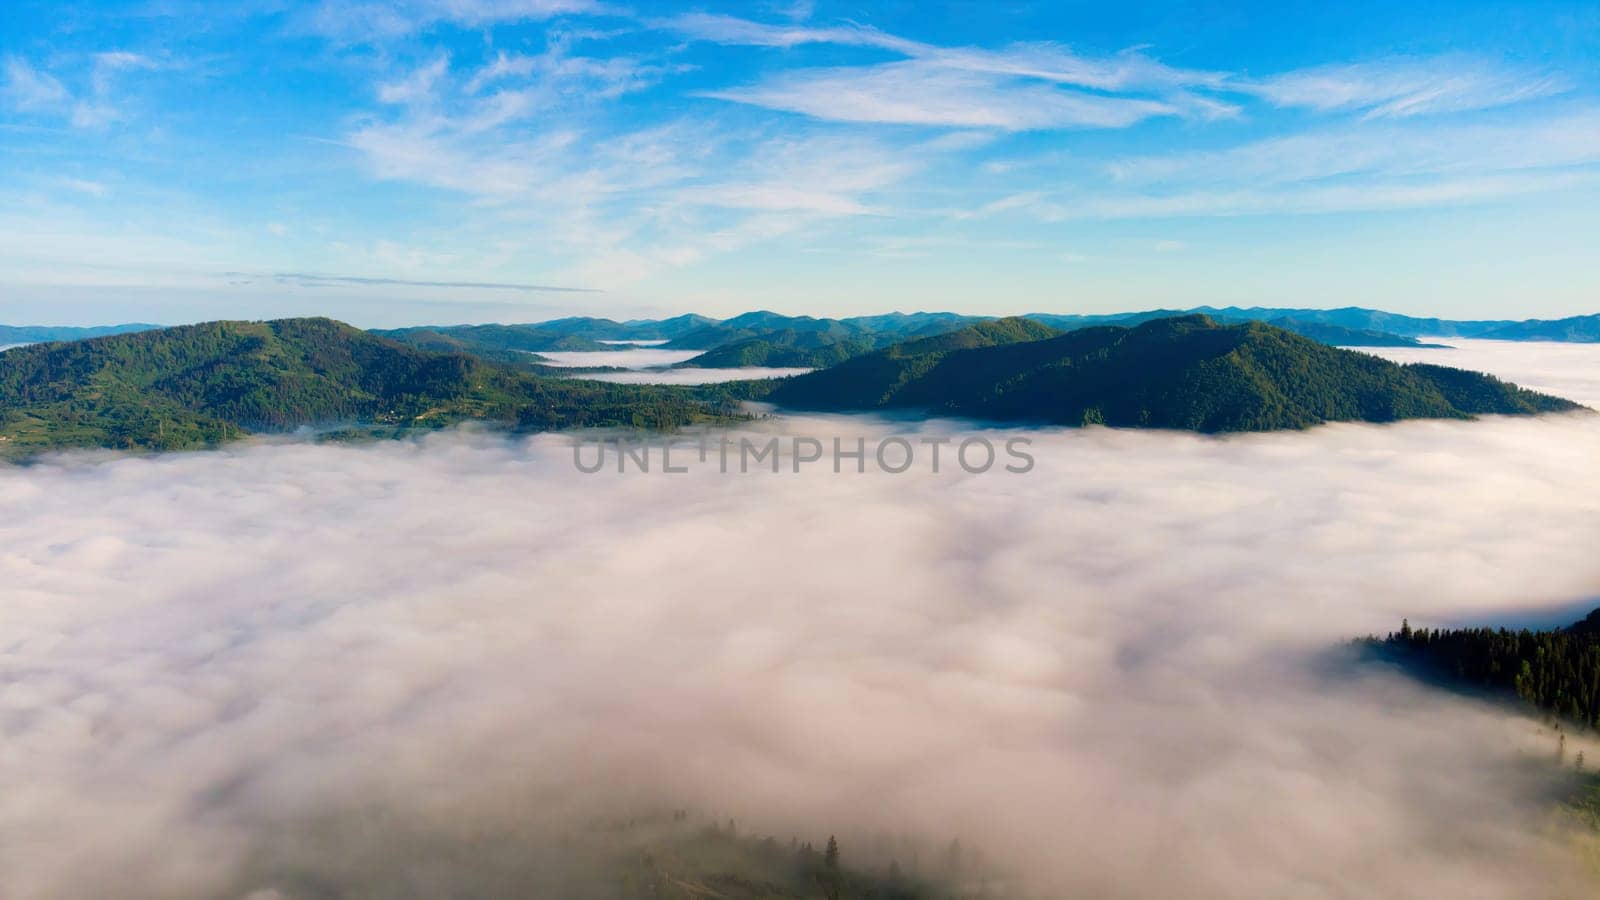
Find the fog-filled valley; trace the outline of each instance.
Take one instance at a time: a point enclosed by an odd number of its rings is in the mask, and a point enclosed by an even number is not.
[[[824,0],[265,0],[0,0],[0,900],[1592,900],[1600,895],[1600,160],[1600,5],[1593,0],[1315,5]]]
[[[571,435],[513,439],[470,430],[351,447],[263,441],[206,452],[133,457],[81,452],[0,469],[0,570],[8,611],[0,631],[0,895],[21,897],[610,896],[613,885],[571,843],[589,823],[683,809],[754,832],[820,843],[834,833],[854,863],[882,868],[895,847],[942,848],[955,838],[991,860],[1007,896],[1399,896],[1576,897],[1592,892],[1579,835],[1555,815],[1550,731],[1509,706],[1448,692],[1354,655],[1348,639],[1412,624],[1496,624],[1543,616],[1567,622],[1600,603],[1600,560],[1593,555],[1600,502],[1600,416],[1585,414],[1320,427],[1300,432],[1220,437],[1104,429],[976,430],[958,421],[896,422],[861,416],[780,417],[749,429],[823,439],[907,435],[1031,439],[1032,471],[800,471],[578,472]],[[1382,350],[1383,355],[1481,369],[1594,406],[1600,348],[1467,342],[1459,350]]]

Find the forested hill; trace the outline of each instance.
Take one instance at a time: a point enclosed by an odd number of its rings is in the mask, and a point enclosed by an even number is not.
[[[1600,727],[1600,608],[1572,626],[1540,631],[1485,628],[1446,629],[1413,629],[1408,622],[1382,640],[1369,637],[1367,645],[1403,663],[1420,665],[1427,671],[1464,685],[1512,692],[1538,709],[1590,727]]]
[[[992,420],[1168,428],[1215,432],[1300,428],[1331,421],[1385,422],[1413,418],[1465,418],[1480,414],[1524,414],[1581,409],[1570,401],[1531,392],[1482,374],[1429,365],[1401,366],[1364,353],[1334,348],[1262,322],[1224,326],[1201,314],[1152,320],[1135,327],[1090,327],[1050,337],[1051,330],[1028,320],[1004,320],[887,348],[783,383],[768,398],[783,407],[835,411],[907,408]]]
[[[737,341],[712,349],[678,365],[683,368],[793,367],[805,368],[825,368],[885,345],[871,336],[843,337],[807,332],[786,330]]]
[[[459,325],[419,327],[385,330],[375,330],[371,333],[414,347],[444,352],[460,352],[483,356],[492,356],[501,351],[527,354],[548,351],[576,351],[587,352],[615,350],[620,348],[582,337],[543,330],[533,326],[507,325]]]
[[[528,430],[589,426],[669,427],[719,415],[720,408],[688,389],[549,379],[467,354],[430,352],[402,345],[326,318],[303,318],[258,322],[215,322],[65,343],[42,344],[8,350],[0,367],[0,453],[11,456],[64,447],[175,449],[206,446],[254,432],[346,424],[396,429],[437,427],[473,418]]]

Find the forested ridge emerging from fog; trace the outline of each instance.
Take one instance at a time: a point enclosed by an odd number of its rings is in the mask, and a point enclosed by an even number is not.
[[[1333,421],[1387,422],[1415,418],[1469,418],[1482,414],[1528,414],[1579,409],[1572,402],[1519,388],[1488,375],[1433,365],[1399,365],[1368,354],[1332,347],[1263,322],[1224,325],[1202,314],[1150,320],[1131,328],[1112,326],[1086,327],[1060,335],[1029,319],[1005,319],[887,348],[783,383],[769,398],[782,406],[825,411],[912,409],[991,420],[1180,429],[1207,432],[1256,431],[1302,428]]]
[[[254,322],[215,322],[78,341],[35,345],[8,350],[0,367],[0,450],[15,455],[41,449],[100,447],[168,450],[209,446],[250,433],[349,424],[381,428],[436,428],[468,420],[484,421],[526,431],[595,426],[666,428],[727,416],[717,391],[548,378],[467,353],[438,353],[405,346],[329,319],[307,318]]]
[[[1539,710],[1582,725],[1600,728],[1600,608],[1572,626],[1546,630],[1491,628],[1440,629],[1411,627],[1408,621],[1381,640],[1372,637],[1368,642],[1372,647],[1459,683],[1512,693]]]
[[[1399,365],[1367,354],[1335,348],[1263,322],[1229,325],[1197,315],[1149,320],[1132,328],[1105,325],[1066,332],[1027,318],[999,319],[956,328],[940,318],[919,326],[939,332],[872,351],[849,341],[815,342],[803,332],[783,332],[777,342],[813,358],[776,357],[772,340],[729,344],[727,363],[838,362],[830,367],[783,381],[745,381],[693,387],[605,383],[538,365],[532,346],[569,346],[557,332],[533,336],[505,327],[409,331],[401,342],[324,318],[209,323],[13,348],[0,364],[0,454],[13,457],[70,447],[166,450],[211,446],[249,434],[311,428],[343,435],[395,435],[476,420],[521,432],[592,427],[662,429],[742,417],[738,401],[763,398],[787,408],[841,412],[896,409],[987,420],[1225,432],[1303,428],[1331,421],[1387,422],[1415,418],[1469,418],[1482,414],[1528,414],[1579,409],[1574,403],[1517,387],[1484,374],[1430,365]]]

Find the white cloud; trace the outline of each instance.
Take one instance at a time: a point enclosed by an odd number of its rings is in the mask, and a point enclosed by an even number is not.
[[[859,215],[871,211],[857,199],[834,192],[820,191],[796,185],[768,183],[741,184],[737,183],[725,183],[711,186],[686,188],[675,195],[682,201],[697,204],[744,209],[754,209],[774,211],[794,210],[840,215]]]
[[[70,94],[58,79],[35,68],[21,57],[10,56],[5,59],[5,81],[2,95],[10,106],[24,112],[54,111],[66,107],[70,101]]]
[[[400,80],[380,84],[378,88],[378,99],[384,103],[406,105],[416,104],[431,100],[434,94],[436,84],[445,76],[449,68],[449,56],[441,56],[432,62],[415,70]]]
[[[1225,73],[1171,68],[1134,51],[1107,57],[1087,57],[1076,55],[1057,43],[1037,42],[1010,45],[997,50],[974,48],[925,48],[915,55],[950,68],[1035,79],[1113,92],[1156,88],[1219,87],[1225,83]]]
[[[87,87],[77,92],[69,89],[56,76],[38,69],[21,57],[10,56],[5,59],[5,82],[0,88],[0,98],[17,111],[61,117],[77,128],[101,128],[126,118],[126,114],[111,98],[117,74],[131,70],[160,68],[160,64],[146,56],[122,51],[94,53],[90,58]]]
[[[64,176],[53,179],[56,184],[77,193],[99,198],[109,195],[110,191],[109,187],[103,182],[82,178]]]
[[[562,131],[524,140],[502,140],[481,144],[471,141],[472,129],[453,130],[436,123],[371,124],[360,128],[346,138],[351,147],[363,153],[377,178],[412,181],[467,193],[490,201],[509,202],[558,181],[559,165],[579,138],[575,133]]]
[[[1582,110],[1553,116],[1491,124],[1442,126],[1411,123],[1374,123],[1251,142],[1220,151],[1126,158],[1109,163],[1106,169],[1116,182],[1129,184],[1196,183],[1276,184],[1361,175],[1405,176],[1470,172],[1497,172],[1590,165],[1600,161],[1600,111]]]
[[[1398,118],[1503,106],[1570,90],[1571,83],[1564,77],[1457,56],[1325,65],[1252,80],[1230,72],[1175,68],[1133,50],[1110,56],[1084,56],[1054,42],[1017,43],[998,48],[943,47],[898,37],[862,25],[810,26],[761,23],[723,15],[692,14],[656,23],[699,40],[727,44],[788,48],[811,43],[872,47],[927,64],[912,71],[942,69],[1016,79],[1022,84],[1039,81],[1111,92],[1152,94],[1169,107],[1200,118],[1227,118],[1239,115],[1240,107],[1216,94],[1256,95],[1276,105],[1308,107],[1322,111],[1363,111],[1367,118]],[[772,106],[819,116],[820,104],[811,99],[797,104],[783,81],[823,77],[832,85],[849,88],[842,72],[855,71],[865,91],[880,95],[866,109],[894,110],[888,101],[896,91],[878,91],[873,85],[875,67],[865,66],[809,77],[802,68],[750,88],[721,92],[715,95],[745,101],[775,93],[783,99]],[[903,111],[890,111],[883,121],[946,124],[951,113],[907,118]],[[856,115],[841,116],[845,121],[879,121],[863,115],[859,103]],[[975,110],[960,122],[983,121],[984,114]],[[1008,85],[998,81],[989,90],[997,94]]]
[[[477,93],[488,85],[509,79],[533,79],[554,97],[557,92],[567,95],[580,95],[587,100],[606,100],[651,87],[671,72],[682,71],[681,67],[652,63],[628,56],[589,57],[573,55],[560,46],[542,54],[528,55],[499,53],[494,60],[474,74],[464,88],[469,93]]]
[[[94,54],[94,61],[97,68],[108,71],[139,69],[156,69],[161,67],[161,63],[145,55],[124,51],[108,51]]]
[[[1185,90],[1190,87],[1217,88],[1225,82],[1223,73],[1175,69],[1132,51],[1109,57],[1083,57],[1058,44],[1045,42],[1014,44],[998,49],[963,47],[947,48],[901,38],[859,25],[820,27],[764,24],[726,16],[693,14],[659,23],[697,39],[721,43],[785,48],[814,43],[872,47],[909,58],[895,63],[827,69],[796,69],[773,75],[755,85],[709,92],[709,96],[841,121],[1000,128],[1010,130],[1080,127],[1122,127],[1149,116],[1181,113],[1209,118],[1236,115],[1234,105]],[[1161,99],[1113,97],[1048,89],[1053,84],[1115,92],[1156,91]]]
[[[801,21],[811,18],[815,12],[815,0],[788,0],[788,2],[771,2],[767,5],[775,13],[783,17],[793,20]]]
[[[1226,73],[1172,68],[1134,51],[1103,57],[1084,57],[1055,42],[1016,43],[997,49],[970,47],[943,47],[894,36],[872,28],[853,24],[827,27],[764,24],[734,17],[699,13],[687,15],[657,23],[697,39],[725,44],[786,48],[813,43],[871,47],[956,70],[1034,79],[1110,91],[1150,88],[1215,87],[1223,85]]]
[[[1217,151],[1131,157],[1103,164],[1111,184],[1087,180],[1059,190],[1021,192],[955,216],[977,217],[1021,210],[1046,221],[1101,217],[1108,218],[1371,211],[1503,201],[1521,196],[1583,187],[1600,181],[1600,113],[1580,109],[1546,117],[1470,125],[1372,122],[1257,141]]]
[[[1059,197],[1042,210],[1045,218],[1055,220],[1078,218],[1135,218],[1272,214],[1311,214],[1382,211],[1497,202],[1528,195],[1592,188],[1600,184],[1600,172],[1579,171],[1493,174],[1431,178],[1425,180],[1381,179],[1334,185],[1290,185],[1274,189],[1184,190],[1146,194],[1099,193]]]
[[[361,123],[344,138],[379,178],[409,181],[467,194],[485,213],[474,216],[486,233],[508,246],[533,245],[571,261],[555,278],[612,288],[665,267],[683,266],[803,229],[828,218],[880,212],[865,196],[891,186],[919,168],[927,157],[974,146],[972,133],[957,133],[927,144],[891,147],[867,140],[812,136],[774,137],[683,120],[645,129],[615,131],[601,102],[647,86],[675,67],[627,58],[599,59],[573,56],[564,42],[537,56],[500,53],[460,84],[442,59],[381,88],[381,96],[399,107]]]
[[[1125,431],[983,432],[992,439],[1031,435],[1038,468],[1027,476],[836,476],[824,465],[798,475],[578,475],[564,438],[511,442],[454,435],[358,448],[270,446],[150,458],[75,457],[0,471],[0,571],[8,596],[0,636],[6,751],[0,758],[0,861],[10,890],[30,898],[244,896],[308,884],[342,895],[583,896],[533,879],[565,863],[595,817],[680,806],[738,820],[742,830],[819,840],[838,832],[848,859],[866,859],[878,833],[978,847],[1039,896],[1408,896],[1587,897],[1594,885],[1548,807],[1550,735],[1512,712],[1349,661],[1343,641],[1399,624],[1511,623],[1591,599],[1600,573],[1591,545],[1600,419],[1560,417],[1356,426],[1224,439]],[[1553,369],[1538,348],[1515,348],[1559,389],[1600,369],[1591,346]],[[822,436],[887,433],[870,419],[790,419],[766,427]]]
[[[956,218],[982,218],[1008,212],[1035,208],[1045,202],[1048,195],[1045,191],[1026,191],[1008,195],[984,204],[975,210],[956,212]]]
[[[825,27],[765,24],[731,16],[700,13],[692,13],[668,19],[656,20],[655,25],[679,32],[693,39],[725,44],[785,48],[816,43],[873,47],[909,54],[927,46],[920,43],[892,36],[873,28],[853,24]]]
[[[601,10],[603,6],[594,0],[399,0],[395,2],[371,2],[367,0],[324,0],[298,19],[301,28],[333,39],[358,43],[405,36],[442,23],[473,28],[520,21],[540,21],[564,15],[590,13]]]
[[[1114,97],[1066,90],[1050,84],[1021,82],[1006,76],[913,60],[874,66],[792,70],[773,75],[754,86],[707,92],[706,96],[835,121],[925,125],[1017,131],[1087,127],[1118,128],[1155,116],[1174,115],[1180,111],[1172,105],[1154,100]]]
[[[1294,71],[1253,82],[1240,79],[1233,88],[1258,95],[1278,106],[1301,106],[1323,111],[1362,111],[1368,119],[1399,118],[1497,107],[1568,91],[1571,83],[1561,77],[1469,59],[1447,57],[1430,59],[1404,59],[1352,64],[1337,64]]]

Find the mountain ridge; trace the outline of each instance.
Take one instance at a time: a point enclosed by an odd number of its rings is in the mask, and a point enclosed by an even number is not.
[[[1482,414],[1524,414],[1582,409],[1576,403],[1518,388],[1483,374],[1427,365],[1401,366],[1368,354],[1331,347],[1260,321],[1228,326],[1200,314],[1149,320],[1134,327],[1092,326],[1041,338],[995,342],[965,331],[888,348],[781,383],[766,399],[782,407],[840,412],[908,408],[995,421],[1030,421],[1056,424],[1170,428],[1208,432],[1296,429],[1333,421],[1385,422],[1413,418],[1469,418]]]
[[[183,449],[214,445],[250,434],[352,423],[385,432],[435,428],[473,419],[525,431],[594,426],[665,428],[728,416],[715,391],[549,378],[467,353],[439,353],[407,346],[330,319],[302,318],[261,321],[222,321],[60,343],[37,344],[8,351],[0,368],[0,450],[12,456],[68,447]]]

